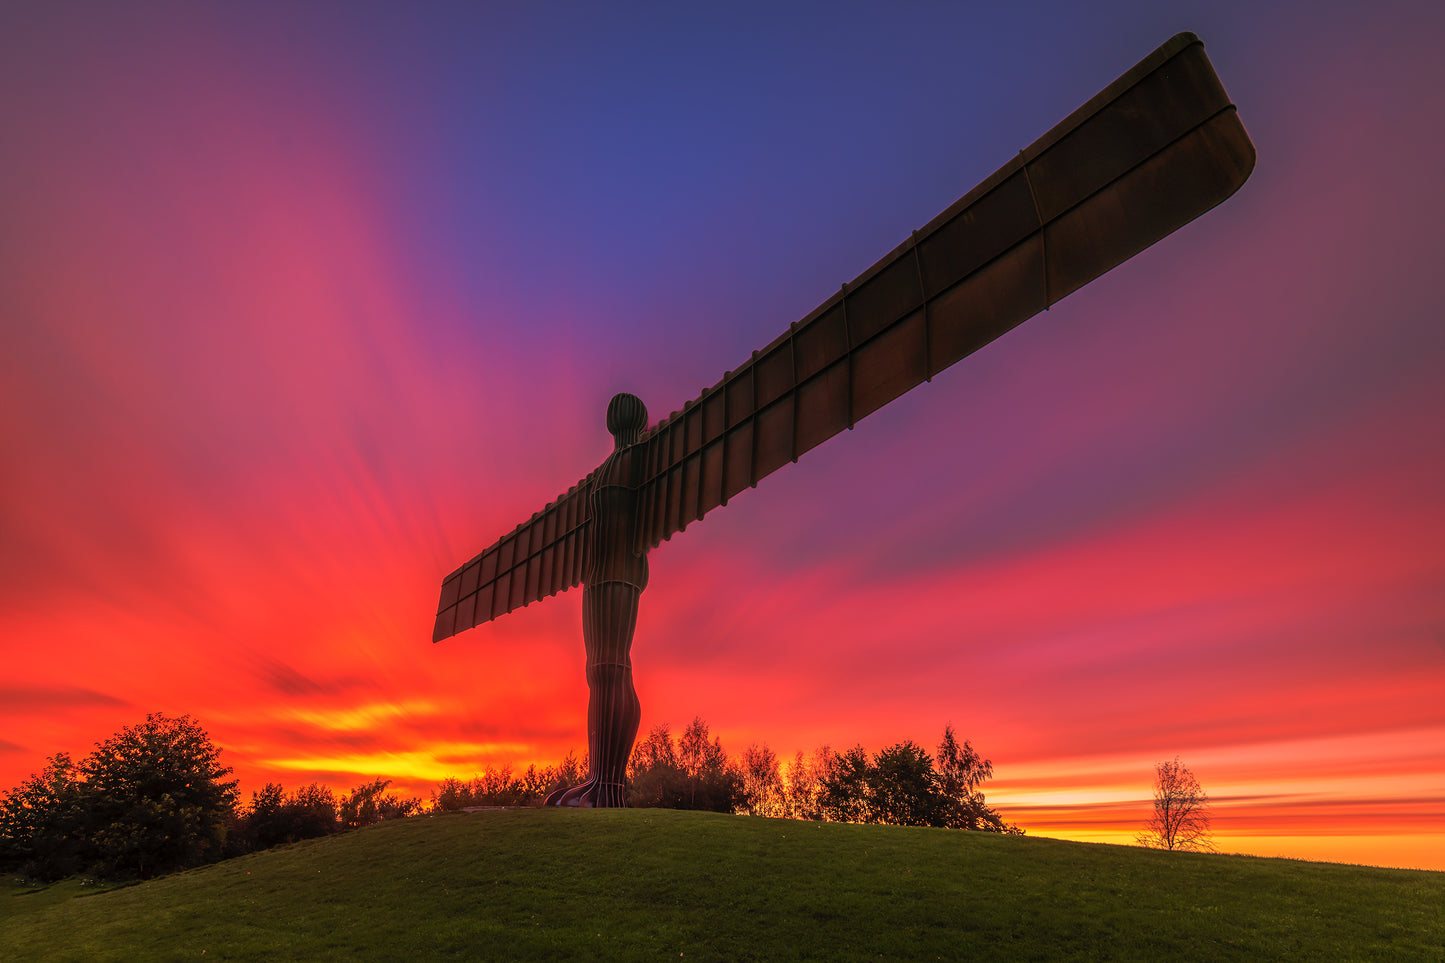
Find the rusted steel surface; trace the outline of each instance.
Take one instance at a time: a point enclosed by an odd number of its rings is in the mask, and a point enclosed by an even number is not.
[[[714,386],[645,434],[636,549],[644,553],[763,478],[1220,203],[1240,188],[1254,167],[1255,150],[1197,37],[1185,32],[1171,39],[1024,150]],[[444,581],[434,641],[580,583],[588,477]]]

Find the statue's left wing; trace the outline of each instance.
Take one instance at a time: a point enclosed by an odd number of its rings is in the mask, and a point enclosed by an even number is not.
[[[591,520],[587,493],[592,478],[591,474],[443,580],[433,639],[435,643],[534,602],[574,587],[581,582],[586,529]]]

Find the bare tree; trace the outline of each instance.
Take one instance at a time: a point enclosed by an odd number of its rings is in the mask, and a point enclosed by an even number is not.
[[[1176,756],[1174,760],[1161,762],[1156,765],[1153,811],[1144,831],[1136,839],[1143,845],[1166,850],[1211,851],[1209,802],[1196,777]]]

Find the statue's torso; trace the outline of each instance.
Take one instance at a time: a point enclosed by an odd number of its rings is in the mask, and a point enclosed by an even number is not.
[[[583,585],[594,585],[606,582],[623,582],[644,590],[649,579],[646,555],[633,553],[636,545],[637,492],[642,451],[640,446],[634,445],[613,452],[597,473],[588,495],[591,512],[583,576]]]

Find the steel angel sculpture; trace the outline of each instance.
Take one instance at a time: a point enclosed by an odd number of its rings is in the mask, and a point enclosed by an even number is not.
[[[641,718],[629,656],[650,550],[777,470],[1230,197],[1254,169],[1255,150],[1197,37],[1184,32],[1170,39],[782,334],[677,412],[650,428],[642,401],[626,393],[612,398],[605,418],[616,449],[596,470],[448,576],[442,584],[433,640],[439,641],[549,596],[583,584],[583,635],[587,658],[589,772],[583,784],[554,793],[548,803],[584,806],[624,806],[624,772]]]

